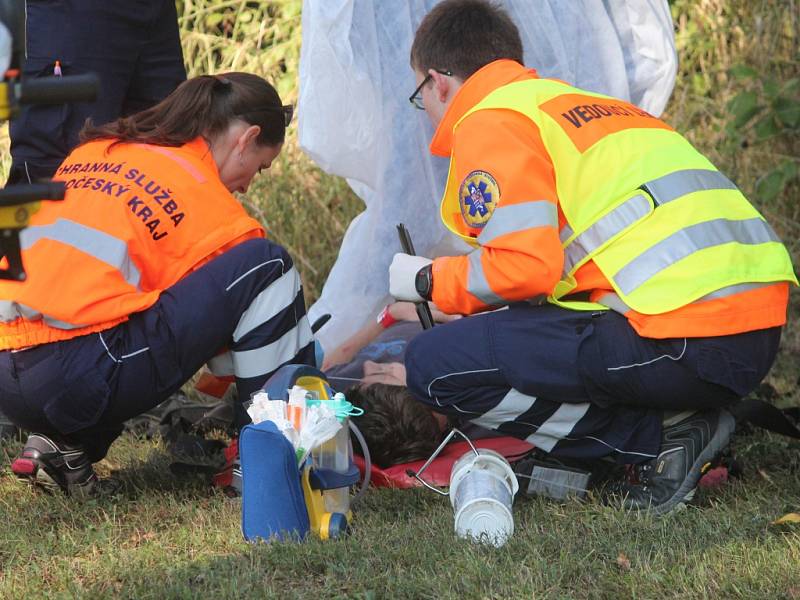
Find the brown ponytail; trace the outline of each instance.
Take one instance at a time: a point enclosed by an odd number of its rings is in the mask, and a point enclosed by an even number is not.
[[[256,141],[261,145],[273,146],[283,142],[286,124],[291,115],[291,107],[284,107],[277,92],[267,81],[255,75],[241,72],[232,72],[213,76],[205,75],[192,78],[182,83],[166,98],[155,106],[127,117],[120,118],[111,123],[95,126],[88,120],[80,135],[81,142],[104,138],[115,138],[117,143],[131,142],[168,146],[179,146],[201,135],[210,138],[224,132],[232,121],[237,118],[262,129]]]

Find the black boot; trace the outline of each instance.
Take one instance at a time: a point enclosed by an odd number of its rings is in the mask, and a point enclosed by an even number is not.
[[[663,427],[660,453],[656,458],[633,466],[630,480],[615,485],[611,493],[622,496],[623,507],[639,511],[647,511],[655,515],[662,515],[684,506],[693,498],[695,489],[702,475],[711,467],[712,463],[725,449],[735,428],[735,418],[726,410],[709,410],[693,414],[674,424]]]

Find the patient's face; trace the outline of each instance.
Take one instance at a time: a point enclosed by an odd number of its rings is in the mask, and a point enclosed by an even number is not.
[[[391,385],[406,386],[406,371],[404,365],[398,362],[386,363],[378,363],[371,361],[365,361],[363,365],[363,371],[362,384],[381,383]]]
[[[363,372],[362,385],[367,385],[375,383],[381,383],[391,385],[406,386],[406,371],[404,365],[398,362],[386,363],[378,363],[371,361],[365,361],[363,367]],[[440,430],[444,431],[448,426],[447,417],[434,411],[430,411],[439,426]]]

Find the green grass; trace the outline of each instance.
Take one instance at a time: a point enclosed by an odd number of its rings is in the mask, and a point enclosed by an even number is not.
[[[800,444],[758,434],[740,439],[740,458],[746,462],[744,478],[700,494],[699,504],[664,520],[634,516],[592,501],[560,503],[519,496],[514,508],[516,531],[505,548],[497,549],[472,544],[454,537],[452,512],[448,500],[425,491],[373,490],[355,512],[353,535],[341,541],[249,545],[242,541],[239,525],[240,503],[213,491],[200,480],[176,480],[167,475],[167,456],[160,444],[127,437],[118,442],[100,469],[114,468],[126,484],[121,498],[76,504],[62,497],[36,493],[4,473],[0,480],[0,513],[4,526],[0,542],[0,597],[234,598],[238,597],[473,598],[539,597],[556,598],[716,598],[800,598],[800,526],[776,527],[769,522],[798,507],[800,493]]]
[[[102,473],[113,472],[125,482],[122,497],[79,503],[35,492],[13,480],[7,465],[21,443],[6,443],[0,456],[0,598],[235,598],[239,597],[356,598],[800,598],[800,525],[778,527],[770,523],[787,512],[800,511],[800,443],[758,432],[736,438],[734,447],[744,466],[744,476],[718,489],[701,492],[696,506],[660,521],[631,515],[601,505],[595,500],[562,504],[519,496],[514,508],[516,533],[502,550],[476,546],[455,538],[449,501],[424,491],[373,490],[356,511],[353,535],[342,541],[248,545],[240,537],[240,504],[215,491],[201,479],[174,479],[168,472],[168,454],[161,443],[124,436],[97,469]],[[677,85],[665,117],[738,183],[769,218],[796,258],[800,257],[800,208],[797,178],[788,178],[777,193],[765,183],[768,175],[787,161],[797,165],[800,147],[797,131],[784,128],[772,133],[756,124],[771,112],[770,89],[800,76],[797,0],[675,0],[672,4],[681,61]],[[244,202],[275,239],[289,247],[302,274],[309,302],[318,295],[349,221],[362,206],[343,181],[320,172],[297,148],[293,128],[283,155],[271,172],[256,182]],[[178,2],[189,74],[239,69],[260,72],[276,82],[285,100],[294,101],[300,35],[299,0],[265,2],[186,0]],[[782,405],[800,405],[800,333],[797,294],[793,293],[790,317],[777,362],[768,379]],[[737,95],[752,90],[763,109],[748,122],[733,127]],[[758,72],[755,78],[736,78],[730,69],[746,64]],[[7,167],[7,153],[1,153],[0,176]]]

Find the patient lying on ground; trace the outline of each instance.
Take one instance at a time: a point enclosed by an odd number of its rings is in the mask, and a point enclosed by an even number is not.
[[[413,303],[397,302],[387,307],[392,316],[387,327],[373,320],[342,345],[326,355],[322,368],[332,387],[344,392],[350,402],[364,410],[364,415],[352,418],[367,441],[373,463],[382,468],[428,458],[440,443],[445,433],[454,425],[444,415],[434,412],[415,400],[406,387],[406,372],[403,362],[408,342],[422,331]],[[437,323],[447,322],[459,317],[442,313],[434,308],[432,312]],[[493,433],[471,425],[470,437],[484,437]]]

